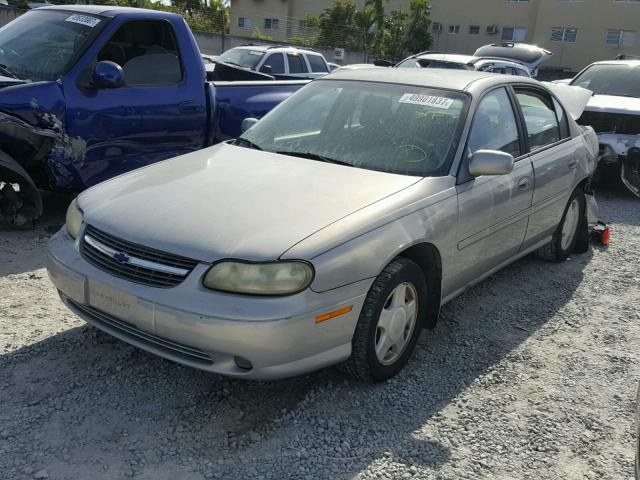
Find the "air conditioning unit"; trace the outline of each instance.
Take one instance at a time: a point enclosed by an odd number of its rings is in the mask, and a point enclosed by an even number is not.
[[[432,25],[432,32],[437,33],[443,32],[442,31],[442,24],[438,22],[434,22]]]
[[[486,33],[489,34],[493,35],[498,33],[499,31],[499,29],[497,25],[490,25],[486,27]]]

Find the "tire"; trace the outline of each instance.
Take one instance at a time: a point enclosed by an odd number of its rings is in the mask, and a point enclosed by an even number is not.
[[[344,372],[357,379],[371,383],[384,381],[394,376],[403,368],[410,358],[414,350],[422,328],[423,318],[426,312],[427,287],[424,275],[420,267],[412,261],[404,258],[397,258],[384,268],[375,280],[368,293],[361,311],[352,341],[352,353],[350,358],[338,367]],[[379,353],[375,352],[378,346]]]
[[[551,242],[536,251],[537,256],[543,259],[556,262],[566,260],[574,250],[581,237],[581,229],[584,229],[585,205],[585,198],[584,193],[581,188],[577,188],[572,194],[566,206],[560,223],[554,233]]]

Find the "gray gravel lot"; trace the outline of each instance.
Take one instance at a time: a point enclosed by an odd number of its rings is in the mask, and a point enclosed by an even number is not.
[[[599,196],[602,217],[612,225],[612,245],[607,249],[597,246],[558,265],[529,257],[517,262],[447,305],[435,332],[424,332],[412,363],[395,379],[375,386],[354,382],[333,369],[285,381],[254,383],[229,379],[186,368],[145,353],[87,327],[61,304],[43,268],[45,247],[53,225],[62,223],[66,199],[50,198],[50,213],[35,231],[0,231],[0,479],[109,479],[133,477],[143,479],[405,479],[629,479],[633,477],[634,430],[633,403],[640,370],[640,200],[616,191],[607,191]]]

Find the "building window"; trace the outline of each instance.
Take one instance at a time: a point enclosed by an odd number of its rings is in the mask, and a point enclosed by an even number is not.
[[[251,28],[251,19],[247,17],[238,17],[238,27],[241,28]]]
[[[478,25],[473,25],[469,26],[469,34],[476,35],[478,35],[480,32],[480,26]]]
[[[264,28],[267,29],[275,30],[279,29],[279,19],[273,18],[265,18],[264,23]]]
[[[526,34],[526,28],[518,27],[502,27],[502,35],[501,39],[508,41],[516,41],[521,42],[525,40]]]
[[[460,31],[460,25],[449,25],[448,29],[448,33],[451,34],[458,34]]]
[[[606,38],[606,44],[616,46],[633,46],[635,43],[636,35],[636,31],[624,30],[608,30]]]
[[[576,43],[577,33],[579,31],[575,28],[567,27],[553,27],[551,35],[551,41],[555,42]]]

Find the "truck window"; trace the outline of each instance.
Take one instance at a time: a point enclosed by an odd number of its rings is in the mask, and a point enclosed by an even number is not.
[[[271,68],[271,73],[276,74],[285,74],[284,59],[282,53],[273,53],[268,56],[264,61],[263,66],[269,65]]]
[[[307,67],[302,56],[297,54],[289,53],[288,52],[287,57],[289,65],[289,73],[307,73]]]
[[[324,72],[324,73],[328,72],[327,66],[322,57],[318,55],[313,55],[309,54],[307,56],[312,72]]]
[[[172,27],[168,22],[160,20],[131,21],[125,24],[118,30],[98,54],[97,61],[113,61],[122,67],[126,86],[178,84],[183,77],[176,40]]]

